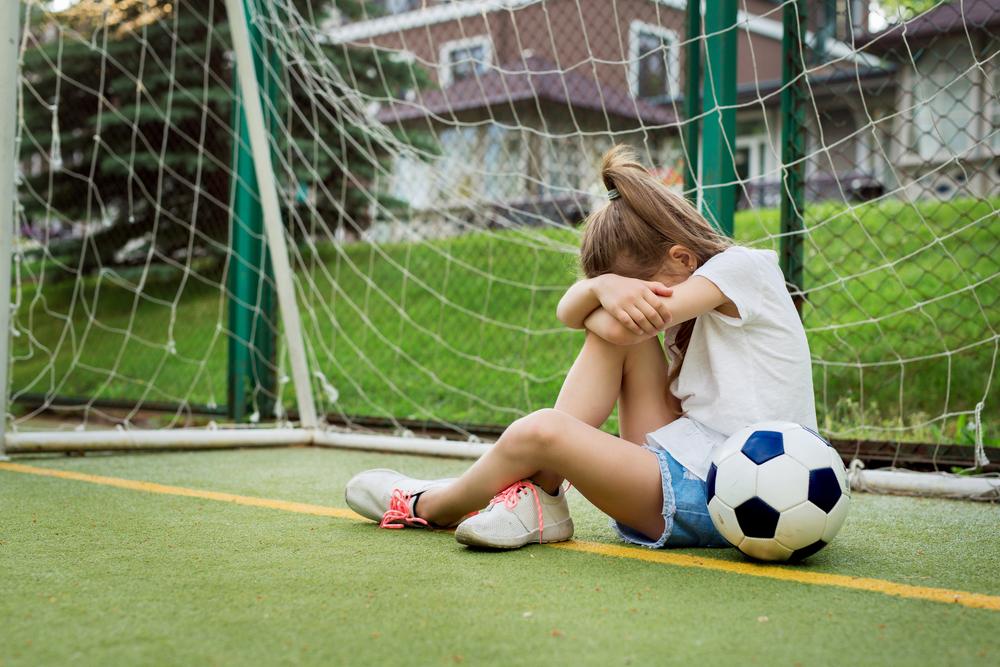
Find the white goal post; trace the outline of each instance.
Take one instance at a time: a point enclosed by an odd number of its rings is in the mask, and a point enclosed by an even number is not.
[[[0,460],[6,459],[6,441],[7,411],[9,393],[9,340],[11,328],[11,259],[13,252],[13,237],[17,202],[15,186],[16,158],[15,138],[17,118],[16,105],[18,94],[18,47],[20,2],[7,2],[0,17],[0,98],[7,108],[6,112],[0,112],[0,408],[4,409],[0,423]]]

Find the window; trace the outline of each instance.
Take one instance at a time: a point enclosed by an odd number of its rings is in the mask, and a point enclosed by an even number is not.
[[[487,200],[495,202],[507,202],[522,198],[524,194],[524,182],[523,175],[526,170],[525,155],[520,130],[506,129],[494,123],[486,127],[483,161],[483,195]]]
[[[850,19],[854,32],[863,32],[867,30],[868,26],[868,13],[869,13],[867,0],[851,0],[851,6]]]
[[[929,49],[917,60],[913,78],[913,105],[911,119],[911,148],[924,160],[946,160],[963,153],[971,147],[975,124],[974,79],[977,69],[970,69],[972,62],[968,47],[959,42],[940,43]]]
[[[492,58],[492,45],[488,37],[481,36],[446,43],[441,47],[440,66],[440,82],[443,87],[449,85],[453,82],[483,74],[487,71]]]
[[[774,176],[769,173],[774,152],[770,144],[766,123],[758,116],[757,118],[737,121],[736,131],[737,161],[739,161],[740,151],[743,151],[745,172],[740,178],[754,180]],[[736,170],[739,174],[739,166]]]
[[[431,180],[436,184],[438,203],[448,206],[459,204],[478,194],[480,186],[481,171],[477,168],[470,168],[470,164],[475,166],[480,158],[480,140],[478,128],[471,126],[456,126],[442,131],[439,136],[441,155],[435,163],[435,177]]]
[[[737,207],[754,206],[772,206],[777,204],[777,191],[775,184],[779,177],[775,172],[777,158],[767,132],[768,128],[762,118],[756,118],[737,121],[737,136],[734,154],[734,169],[739,182],[736,188]]]
[[[833,36],[843,41],[850,42],[850,37],[867,29],[868,13],[868,0],[838,0],[836,9],[837,21],[837,34]]]
[[[553,137],[546,140],[544,144],[544,163],[543,179],[545,192],[547,196],[554,198],[566,197],[574,191],[582,188],[585,172],[588,165],[588,158],[592,160],[592,155],[587,154],[583,149],[580,139],[576,137]]]
[[[677,35],[674,31],[655,25],[635,21],[630,26],[630,86],[632,94],[637,98],[644,99],[678,95],[679,64]]]

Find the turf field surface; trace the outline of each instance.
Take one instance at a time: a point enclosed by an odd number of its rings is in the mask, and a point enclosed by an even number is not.
[[[1000,654],[1000,611],[899,595],[899,591],[962,591],[980,594],[987,606],[1000,603],[998,507],[991,505],[859,495],[838,541],[802,565],[776,568],[812,583],[757,576],[735,550],[646,551],[618,546],[604,518],[579,495],[570,494],[578,532],[572,548],[534,547],[511,553],[475,552],[456,544],[449,533],[380,530],[345,511],[342,488],[352,474],[367,467],[393,467],[416,475],[439,476],[461,472],[465,462],[305,448],[288,449],[16,460],[17,465],[193,490],[192,495],[40,475],[8,468],[0,471],[0,569],[4,583],[0,604],[0,664],[244,664],[249,662],[293,664],[537,664],[566,658],[582,664],[690,663],[813,664],[994,664]],[[846,577],[845,582],[879,580],[894,594],[821,583],[823,577]],[[258,504],[238,504],[224,494],[260,500]],[[642,561],[638,556],[664,556],[667,562]]]

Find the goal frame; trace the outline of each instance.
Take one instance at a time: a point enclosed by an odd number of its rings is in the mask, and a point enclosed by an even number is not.
[[[324,426],[317,412],[280,206],[256,62],[250,30],[258,4],[253,0],[225,0],[241,100],[263,216],[264,228],[297,405],[298,425],[248,428],[125,429],[102,431],[31,432],[7,433],[7,421],[11,381],[11,273],[18,208],[16,197],[21,12],[22,2],[7,3],[0,17],[0,111],[0,157],[0,211],[0,403],[5,411],[0,423],[0,460],[7,459],[8,449],[19,453],[96,450],[194,450],[242,447],[318,446],[476,459],[488,450],[488,444],[423,438],[362,434]],[[710,10],[696,1],[688,25],[691,54],[696,56],[699,42],[694,34],[704,23],[706,76],[704,89],[689,88],[691,110],[701,95],[702,124],[689,123],[686,133],[697,150],[700,184],[696,185],[703,211],[724,230],[732,232],[732,162],[725,159],[735,138],[735,31],[737,8],[735,0],[725,0]],[[799,48],[805,36],[805,0],[790,0],[784,19],[782,111],[782,165],[781,218],[783,267],[800,291],[802,265],[803,155],[802,133],[804,100],[800,88],[805,66]],[[1000,479],[945,477],[922,474],[864,470],[852,464],[851,481],[855,488],[959,497],[1000,497]],[[701,64],[693,57],[688,66],[696,73]],[[686,180],[695,183],[693,170],[687,169]]]

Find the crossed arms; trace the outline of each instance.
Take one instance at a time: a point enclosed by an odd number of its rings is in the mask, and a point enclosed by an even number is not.
[[[570,287],[561,299],[557,309],[557,318],[570,328],[588,330],[609,342],[619,345],[633,345],[655,336],[661,331],[715,309],[725,312],[736,309],[731,302],[713,282],[701,276],[693,276],[671,287],[657,281],[645,281],[612,274],[605,274],[595,278],[582,280]]]

